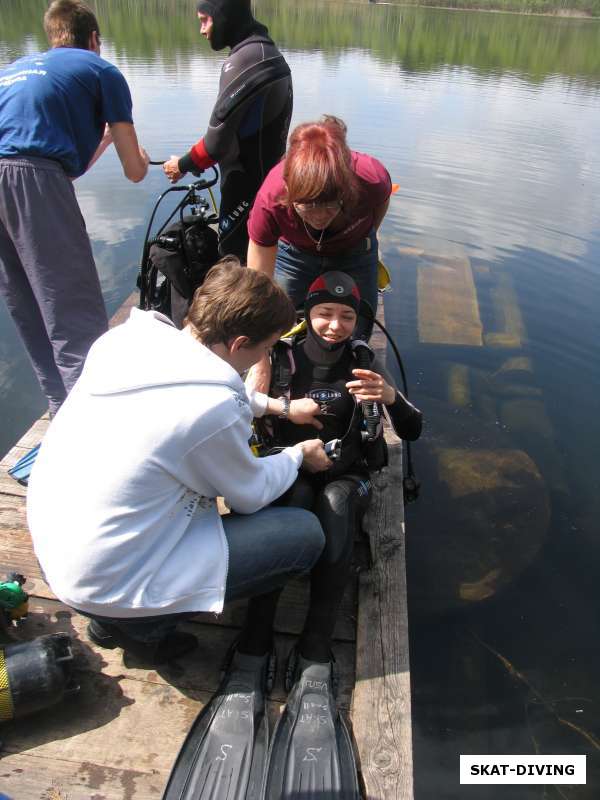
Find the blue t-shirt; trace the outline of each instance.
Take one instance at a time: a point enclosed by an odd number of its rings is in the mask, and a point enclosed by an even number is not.
[[[70,177],[77,177],[84,173],[102,137],[106,123],[132,122],[132,103],[129,88],[125,79],[118,69],[92,52],[76,48],[52,48],[44,53],[23,57],[0,71],[0,157],[29,155],[58,160]]]

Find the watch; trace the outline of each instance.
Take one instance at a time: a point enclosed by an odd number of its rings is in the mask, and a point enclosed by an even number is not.
[[[290,398],[284,395],[279,397],[278,400],[282,403],[283,407],[282,411],[279,413],[278,418],[281,419],[288,419],[290,407]]]

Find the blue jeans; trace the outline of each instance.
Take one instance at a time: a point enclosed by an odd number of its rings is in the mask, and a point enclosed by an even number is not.
[[[271,506],[249,515],[231,514],[221,517],[229,549],[229,567],[226,584],[225,602],[254,597],[282,587],[291,579],[310,571],[321,555],[325,542],[323,531],[317,518],[312,512],[299,508]],[[194,613],[169,614],[139,618],[110,618],[78,612],[101,623],[107,623],[116,627],[132,639],[149,644],[160,640],[181,621],[194,617]]]
[[[310,284],[322,273],[335,270],[343,271],[351,276],[358,286],[362,298],[370,304],[374,312],[377,308],[377,284],[378,240],[374,230],[357,245],[348,251],[334,255],[325,255],[304,251],[285,241],[279,240],[277,252],[274,277],[279,286],[285,290],[297,309],[302,307]]]

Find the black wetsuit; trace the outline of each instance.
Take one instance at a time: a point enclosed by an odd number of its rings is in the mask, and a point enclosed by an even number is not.
[[[290,445],[317,436],[326,442],[333,438],[343,439],[341,457],[328,471],[313,474],[301,469],[295,484],[274,504],[301,507],[313,511],[320,520],[326,539],[324,551],[311,573],[310,605],[298,649],[305,658],[323,661],[330,660],[331,639],[350,570],[355,533],[371,498],[371,484],[361,445],[362,410],[345,387],[346,382],[353,379],[351,371],[356,365],[350,347],[344,347],[329,364],[319,363],[317,350],[302,343],[293,346],[293,355],[296,369],[290,383],[290,399],[310,397],[321,405],[323,430],[318,431],[312,426],[300,426],[285,420],[276,424],[275,437],[278,445]],[[394,404],[387,407],[396,432],[402,439],[415,440],[421,433],[421,413],[398,392]],[[273,615],[278,596],[277,592],[250,600],[247,630],[268,631],[268,619]],[[386,377],[387,383],[394,384],[382,365],[375,360],[370,368]],[[269,643],[264,638],[258,647],[267,647]],[[278,387],[272,387],[271,394],[277,395]]]
[[[284,155],[293,106],[292,80],[289,66],[268,34],[267,28],[255,20],[246,8],[241,12],[233,0],[210,0],[205,9],[213,18],[212,48],[217,50],[227,46],[231,47],[230,55],[222,68],[217,99],[205,135],[179,162],[180,171],[204,169],[218,162],[221,175],[221,198],[219,228],[219,248],[221,255],[235,254],[245,263],[248,244],[247,218],[255,196],[268,172]]]

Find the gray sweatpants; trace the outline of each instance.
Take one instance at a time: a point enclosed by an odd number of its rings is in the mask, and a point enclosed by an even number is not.
[[[78,378],[90,346],[108,328],[107,317],[90,243],[71,181],[58,162],[36,157],[0,158],[0,291],[24,343],[52,413],[56,411]]]

